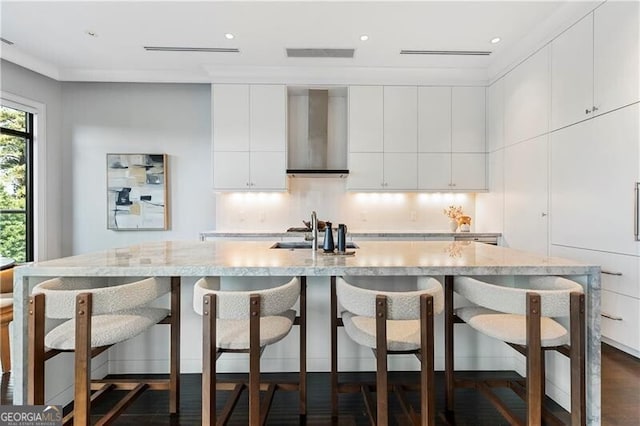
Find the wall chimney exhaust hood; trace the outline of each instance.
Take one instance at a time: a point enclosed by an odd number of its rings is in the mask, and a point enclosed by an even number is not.
[[[346,164],[347,152],[346,145],[346,109],[347,103],[346,88],[301,88],[289,87],[289,109],[288,113],[289,133],[289,162],[287,172],[291,177],[327,177],[338,178],[345,177],[349,174]]]

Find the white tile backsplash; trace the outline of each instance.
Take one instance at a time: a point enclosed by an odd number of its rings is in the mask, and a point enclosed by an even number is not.
[[[472,217],[472,231],[475,231],[475,194],[457,193],[357,193],[346,191],[346,179],[332,178],[290,178],[288,193],[255,193],[245,192],[216,194],[216,231],[283,231],[290,227],[304,227],[302,221],[310,219],[311,211],[315,210],[320,220],[331,221],[335,227],[339,223],[346,223],[351,231],[449,231],[448,220],[442,210],[450,205],[462,206],[466,214]]]

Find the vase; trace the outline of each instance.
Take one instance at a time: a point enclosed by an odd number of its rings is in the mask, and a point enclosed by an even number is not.
[[[449,223],[449,225],[451,232],[456,232],[458,225],[457,221],[452,219]]]

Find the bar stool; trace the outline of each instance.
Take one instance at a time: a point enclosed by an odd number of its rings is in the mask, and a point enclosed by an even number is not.
[[[9,330],[9,325],[13,318],[13,266],[0,271],[0,361],[2,365],[2,372],[5,373],[11,371],[11,350]]]
[[[245,290],[221,289],[220,279],[216,277],[205,277],[195,283],[193,304],[195,312],[203,316],[203,364],[202,387],[202,425],[226,424],[243,390],[248,387],[249,399],[249,424],[253,426],[265,424],[275,390],[299,391],[299,415],[306,416],[306,277],[287,279],[287,282],[268,288]],[[288,335],[294,325],[300,325],[300,366],[298,383],[276,383],[262,384],[260,378],[260,357],[266,346],[276,343]],[[249,353],[249,383],[241,381],[234,383],[229,387],[227,383],[218,382],[216,378],[216,361],[224,353]],[[216,390],[233,390],[232,395],[228,399],[220,418],[216,419]],[[241,277],[250,286],[264,284],[266,279],[259,278],[252,280],[248,277]],[[291,309],[299,298],[299,316]],[[261,407],[260,390],[267,390]]]
[[[100,424],[109,424],[127,408],[145,389],[170,391],[170,413],[178,413],[179,379],[179,319],[180,315],[179,278],[148,278],[133,282],[110,286],[107,278],[64,277],[47,280],[34,287],[29,303],[29,340],[28,403],[34,405],[44,405],[44,379],[45,361],[63,352],[74,352],[74,411],[63,419],[64,424],[72,420],[77,425],[87,425],[91,423],[91,402],[102,396],[109,390],[129,390],[125,397],[100,419]],[[91,359],[115,344],[129,340],[156,324],[171,324],[171,371],[169,380],[91,380]],[[154,300],[171,292],[171,310],[148,306]],[[63,321],[48,332],[44,318]]]
[[[543,409],[545,373],[545,351],[554,350],[570,358],[571,372],[571,425],[582,425],[586,424],[585,411],[585,327],[584,317],[585,301],[582,286],[574,281],[554,276],[532,276],[528,277],[516,277],[513,282],[499,282],[499,277],[453,277],[453,290],[475,305],[462,307],[455,310],[457,321],[464,322],[477,331],[504,342],[527,358],[526,381],[522,388],[522,381],[510,381],[506,383],[487,380],[473,383],[498,409],[511,424],[541,425],[542,418],[559,421],[549,412]],[[490,389],[496,386],[508,386],[525,400],[527,407],[526,423],[517,417]],[[470,385],[453,379],[452,363],[447,363],[445,375],[451,378],[447,381],[448,411],[453,409],[453,387]],[[563,326],[551,317],[569,317],[569,329]],[[453,321],[447,321],[447,327],[452,327]],[[452,353],[446,353],[447,358],[453,359]],[[447,346],[447,351],[454,349],[452,344]]]
[[[387,355],[396,354],[414,354],[421,363],[420,378],[421,411],[419,417],[405,400],[402,386],[395,387],[406,415],[410,418],[413,424],[435,425],[434,349],[433,314],[443,311],[444,301],[442,286],[437,279],[430,277],[338,277],[334,284],[338,304],[342,306],[341,319],[332,321],[334,328],[332,338],[332,415],[337,416],[337,392],[348,392],[353,386],[339,384],[337,374],[337,340],[335,334],[335,327],[342,325],[350,338],[358,344],[372,349],[376,360],[376,406],[374,411],[372,398],[368,386],[361,386],[360,390],[365,397],[365,405],[372,424],[388,425],[388,380]]]

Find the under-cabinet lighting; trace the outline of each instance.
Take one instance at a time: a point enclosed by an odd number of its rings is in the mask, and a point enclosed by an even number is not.
[[[501,38],[499,37],[494,37],[491,41],[492,44],[496,44],[500,42],[501,40]]]

